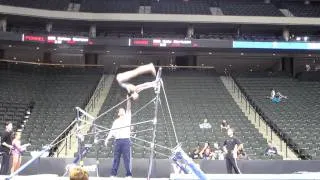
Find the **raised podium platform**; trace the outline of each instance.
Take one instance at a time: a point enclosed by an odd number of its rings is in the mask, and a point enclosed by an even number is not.
[[[278,179],[282,180],[289,179],[320,179],[320,173],[314,173],[316,172],[320,172],[320,161],[314,160],[303,161],[295,160],[291,161],[281,160],[246,160],[237,162],[239,167],[244,174],[240,175],[227,175],[225,161],[220,161],[196,160],[196,163],[200,165],[201,170],[211,179],[244,179],[250,180],[257,179]],[[57,179],[69,179],[61,177],[65,172],[66,165],[72,162],[73,158],[39,158],[23,171],[19,174],[20,176],[13,179],[31,179],[35,180],[39,179],[43,179],[47,180],[52,178]],[[163,178],[168,180],[171,176],[172,179],[195,179],[189,175],[180,175],[171,174],[174,172],[171,160],[165,159],[156,159],[154,162],[154,167],[151,178],[159,179]],[[134,178],[146,179],[148,170],[148,159],[133,159],[132,165]],[[98,179],[109,179],[112,162],[112,159],[100,159],[100,163],[98,166]],[[84,158],[84,166],[91,166],[96,165],[96,158]],[[124,177],[123,161],[121,161],[119,172],[119,177]],[[90,179],[96,179],[97,174],[95,170],[89,173]],[[23,157],[23,164],[31,157]],[[4,180],[4,176],[0,176],[0,180]],[[301,175],[299,172],[306,172]]]
[[[207,174],[207,178],[210,180],[319,180],[320,178],[320,173],[305,173],[303,174]],[[169,179],[176,180],[195,180],[199,179],[197,177],[193,175],[177,174],[171,174]]]
[[[301,174],[207,174],[208,179],[211,180],[320,180],[320,173],[305,173]],[[44,175],[19,176],[18,176],[12,179],[13,180],[63,180],[67,180],[70,178],[66,177],[58,177],[58,175],[42,174]],[[176,174],[172,174],[171,173],[170,178],[150,178],[153,180],[165,180],[169,179],[174,180],[195,180],[199,179],[197,177],[192,175]],[[93,180],[103,180],[124,179],[121,177],[117,178],[99,177],[91,177],[88,179]],[[133,180],[146,180],[146,176],[145,178],[130,178]],[[1,180],[5,179],[5,176],[0,176]]]

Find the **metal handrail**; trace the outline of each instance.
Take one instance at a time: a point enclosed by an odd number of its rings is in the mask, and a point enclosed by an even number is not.
[[[94,92],[93,90],[93,94],[88,102],[88,103],[85,108],[87,112],[90,108],[90,110],[93,110],[95,106],[95,104],[100,97],[101,96],[101,92],[105,86],[106,82],[105,83],[106,79],[105,76],[102,76],[102,78],[99,82],[99,83],[96,88]],[[68,149],[69,145],[67,144],[71,142],[71,137],[68,138],[66,138],[66,141],[62,142],[63,143],[59,146],[61,147],[60,151],[57,152],[57,156],[58,158],[61,152],[62,152],[64,148],[67,149]],[[60,139],[65,131],[59,135],[57,139],[56,137],[55,143],[56,141],[56,140]],[[70,131],[69,129],[69,133],[75,131],[75,130],[74,126]],[[70,124],[69,126],[71,127],[73,125],[75,125],[75,122],[73,122],[72,125]],[[69,138],[69,142],[68,140]],[[86,120],[86,117],[85,118]]]
[[[255,122],[256,124],[258,119],[258,123],[259,129],[261,126],[261,120],[263,120],[265,122],[266,126],[266,133],[267,137],[273,140],[273,134],[278,134],[271,129],[273,128],[269,126],[267,122],[262,115],[258,112],[256,111],[257,107],[255,107],[249,102],[247,97],[246,97],[238,86],[238,85],[235,81],[231,76],[228,76],[230,82],[231,80],[232,84],[232,88],[234,93],[238,92],[237,93],[237,96],[241,103],[242,103],[242,100],[245,100],[246,104],[246,110],[247,110],[249,114],[254,113],[255,115]],[[282,140],[285,144],[285,154],[284,152],[285,158],[288,158],[288,148],[291,149],[290,146],[288,146],[286,142],[283,138],[279,136],[280,141],[281,139],[280,146],[280,151],[283,151],[283,145]],[[270,134],[268,130],[268,128],[270,130]]]

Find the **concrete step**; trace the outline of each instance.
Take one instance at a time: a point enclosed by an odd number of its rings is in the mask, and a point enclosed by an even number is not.
[[[84,110],[89,114],[94,117],[97,117],[103,104],[107,97],[112,83],[114,79],[114,75],[103,75],[101,78],[99,83],[92,97],[89,102],[89,103]],[[63,152],[58,156],[61,157],[73,157],[74,155],[78,150],[78,140],[76,136],[72,135],[68,140],[67,150],[64,149],[60,151]],[[88,118],[89,119],[86,119],[87,123],[82,123],[81,134],[87,134],[87,133],[90,129],[92,120]],[[74,129],[70,131],[71,134],[75,134],[76,128],[75,126]],[[95,99],[93,98],[96,97]]]

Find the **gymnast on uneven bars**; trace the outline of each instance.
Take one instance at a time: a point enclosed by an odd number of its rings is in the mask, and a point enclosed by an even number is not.
[[[111,171],[111,177],[116,176],[120,162],[121,154],[123,157],[124,163],[126,171],[126,177],[132,177],[131,164],[131,143],[130,139],[131,129],[130,127],[131,123],[131,99],[135,100],[138,99],[139,95],[138,93],[146,89],[156,87],[156,81],[143,83],[144,84],[135,85],[128,83],[128,81],[140,75],[149,73],[155,76],[156,72],[154,65],[152,63],[137,67],[136,69],[121,73],[118,74],[116,78],[120,86],[127,90],[127,104],[126,111],[123,107],[118,110],[118,117],[113,123],[111,130],[108,135],[105,141],[106,147],[110,138],[115,137],[114,148],[114,156],[113,163]]]

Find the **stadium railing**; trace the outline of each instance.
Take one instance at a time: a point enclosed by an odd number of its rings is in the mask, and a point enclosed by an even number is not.
[[[291,143],[283,134],[280,129],[278,129],[276,125],[269,118],[264,115],[262,110],[256,105],[254,103],[241,86],[233,75],[230,74],[230,76],[227,76],[232,87],[233,93],[235,93],[237,97],[240,101],[241,103],[245,102],[245,108],[247,112],[249,115],[253,114],[254,118],[254,123],[257,124],[257,125],[259,129],[263,128],[268,140],[271,140],[272,142],[276,142],[276,144],[280,149],[280,151],[284,153],[283,154],[284,159],[295,159],[295,157],[292,157],[297,154],[297,152],[295,148],[289,143]],[[291,155],[294,151],[295,155]]]

